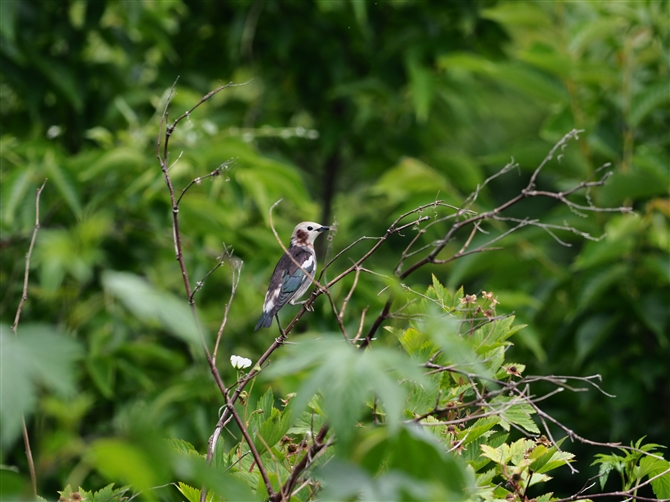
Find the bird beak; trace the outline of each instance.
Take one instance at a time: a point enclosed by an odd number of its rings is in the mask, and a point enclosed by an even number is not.
[[[330,230],[330,227],[326,226],[322,226],[322,227],[318,229],[318,232],[321,232]]]

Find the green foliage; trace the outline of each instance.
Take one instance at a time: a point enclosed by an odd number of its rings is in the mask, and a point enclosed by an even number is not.
[[[362,352],[332,335],[325,339],[321,337],[317,340],[302,339],[301,344],[289,347],[287,358],[278,361],[268,372],[270,377],[277,378],[305,371],[310,375],[297,391],[297,397],[292,400],[296,413],[301,413],[317,390],[322,389],[323,399],[323,409],[341,444],[347,445],[352,438],[354,427],[366,409],[368,400],[375,395],[385,410],[386,420],[391,430],[395,431],[399,425],[402,414],[402,407],[406,397],[404,390],[396,384],[401,377],[412,380],[415,385],[430,386],[414,362],[392,350],[383,348],[373,351]]]
[[[245,263],[216,361],[224,383],[231,385],[239,375],[226,364],[231,353],[258,359],[276,334],[251,332],[280,249],[268,227],[268,208],[280,198],[273,220],[284,243],[297,220],[337,221],[337,229],[319,252],[331,257],[362,236],[380,236],[395,216],[437,199],[456,206],[513,157],[520,167],[481,189],[472,210],[486,212],[516,193],[556,140],[573,128],[583,129],[578,144],[549,162],[537,181],[538,189],[561,191],[611,170],[607,184],[572,200],[604,206],[632,205],[636,214],[587,217],[552,200],[528,199],[507,214],[571,227],[602,240],[585,242],[581,234],[527,227],[502,240],[503,251],[474,254],[440,266],[425,267],[406,281],[387,280],[409,240],[428,247],[444,237],[443,225],[409,227],[388,239],[365,265],[341,321],[346,333],[366,332],[384,304],[384,286],[397,297],[369,352],[358,353],[330,332],[339,328],[322,298],[296,328],[312,333],[273,354],[269,367],[278,377],[247,388],[241,412],[275,484],[285,478],[323,424],[329,422],[338,458],[322,452],[316,476],[331,490],[349,472],[352,487],[332,497],[448,499],[465,487],[492,499],[491,486],[504,480],[503,466],[480,453],[523,441],[514,434],[537,433],[536,413],[513,396],[492,396],[492,415],[464,422],[428,440],[407,423],[439,404],[449,420],[467,419],[447,403],[473,397],[472,377],[480,390],[494,393],[521,374],[599,374],[614,399],[595,393],[561,393],[547,400],[545,411],[591,439],[619,441],[646,435],[652,443],[665,442],[667,423],[670,279],[669,139],[667,2],[234,2],[0,2],[0,182],[2,373],[2,491],[30,498],[27,465],[19,433],[21,408],[25,414],[38,472],[38,492],[50,498],[67,484],[93,489],[132,481],[136,490],[155,482],[179,480],[182,497],[198,499],[201,485],[228,499],[262,498],[265,489],[237,428],[219,444],[210,469],[202,458],[223,401],[203,358],[201,331],[210,348],[231,293],[230,265]],[[172,120],[222,81],[251,82],[216,95],[180,124],[171,139],[171,175],[177,196],[193,180],[179,207],[183,249],[192,288],[232,250],[195,296],[200,327],[193,322],[173,250],[171,203],[155,157],[156,132],[166,90],[180,76],[170,113]],[[392,455],[397,444],[430,448],[432,460],[465,484],[425,478]],[[8,331],[22,293],[24,261],[35,219],[35,189],[49,178],[41,200],[41,225],[31,263],[28,296],[16,339]],[[492,289],[500,303],[496,322],[459,321],[464,293]],[[551,471],[559,479],[532,489],[576,493],[593,473],[561,476],[565,468]],[[325,272],[331,279],[371,241],[362,241]],[[473,246],[510,228],[502,220],[473,235]],[[156,432],[142,448],[144,432],[127,428],[147,414]],[[330,289],[338,306],[353,286],[353,273]],[[441,349],[435,364],[469,373],[445,375],[420,366]],[[462,230],[437,258],[451,259],[468,237]],[[193,448],[174,453],[159,443],[166,437],[181,439]],[[450,224],[453,215],[432,207],[420,213]],[[570,451],[581,461],[596,451],[574,443]],[[173,487],[142,497],[179,498]],[[295,497],[311,498],[318,485],[306,485]],[[636,461],[642,472],[657,461],[647,456]],[[283,324],[296,310],[289,306],[281,312]],[[382,458],[395,465],[377,473]],[[274,399],[290,399],[288,411]],[[504,470],[527,468],[508,462]]]
[[[61,495],[57,502],[78,502],[82,501],[101,502],[124,501],[130,498],[124,494],[129,491],[129,487],[114,488],[114,484],[110,484],[100,490],[96,491],[86,491],[80,487],[76,490],[73,490],[71,486],[67,485],[64,490],[57,492]]]
[[[619,473],[622,491],[635,489],[648,479],[656,497],[663,499],[670,498],[670,463],[656,450],[666,447],[652,443],[644,444],[642,438],[633,445],[632,441],[629,449],[619,448],[622,454],[598,454],[592,465],[599,465],[599,480],[601,488],[605,487],[609,474],[613,471]]]
[[[20,336],[14,335],[8,325],[1,324],[0,329],[0,343],[2,347],[1,355],[0,392],[2,396],[2,408],[0,412],[2,417],[2,449],[9,447],[20,435],[22,415],[29,419],[37,407],[37,388],[43,387],[64,397],[71,397],[76,391],[75,362],[82,357],[81,347],[78,342],[60,333],[52,326],[37,324],[23,324],[19,331]]]
[[[415,311],[422,313],[392,346],[357,350],[339,336],[327,335],[317,339],[301,338],[300,343],[288,345],[283,357],[264,372],[265,378],[279,385],[290,398],[277,408],[272,387],[251,404],[245,399],[241,404],[241,416],[263,463],[269,470],[276,490],[299,463],[307,458],[317,466],[313,479],[307,478],[309,489],[297,492],[297,500],[308,500],[321,485],[325,499],[442,500],[503,498],[508,493],[525,493],[526,487],[550,480],[548,473],[566,464],[573,457],[545,439],[508,441],[511,424],[536,434],[539,430],[531,417],[536,410],[522,393],[516,399],[504,395],[524,384],[516,381],[524,366],[505,365],[503,348],[511,345],[509,339],[519,328],[510,317],[478,319],[483,307],[496,307],[491,294],[476,303],[470,295],[452,294],[435,277]],[[129,420],[132,441],[104,439],[93,444],[94,463],[100,470],[144,488],[164,482],[152,459],[175,457],[143,432],[152,419]],[[216,448],[213,465],[220,473],[238,480],[261,497],[265,490],[259,480],[257,465],[245,440],[240,440],[224,450]],[[461,339],[462,349],[471,359],[454,361],[438,342],[444,336]],[[318,430],[329,427],[325,442],[335,442],[335,447],[312,459],[309,452]],[[200,458],[193,446],[183,441],[172,441],[172,451],[194,463]],[[179,490],[187,500],[199,500],[200,490],[181,481]],[[438,370],[426,375],[417,364],[418,357],[427,356]],[[500,488],[496,476],[517,483],[509,490]],[[435,304],[449,305],[447,315],[430,311]],[[469,373],[469,368],[483,368],[484,374]],[[489,398],[478,398],[488,388]],[[490,461],[497,465],[492,475]],[[482,323],[473,331],[472,322]],[[487,376],[501,374],[500,380]],[[220,500],[211,494],[207,500]]]

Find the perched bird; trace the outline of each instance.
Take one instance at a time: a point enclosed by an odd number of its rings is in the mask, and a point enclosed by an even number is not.
[[[256,326],[254,332],[261,327],[270,327],[274,318],[280,309],[289,301],[292,305],[306,292],[312,282],[310,277],[314,277],[316,269],[316,256],[313,244],[320,233],[329,230],[329,227],[312,222],[302,222],[295,227],[291,239],[290,245],[275,267],[265,298],[262,314]]]

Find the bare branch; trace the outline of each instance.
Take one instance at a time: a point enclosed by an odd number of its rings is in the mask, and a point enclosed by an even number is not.
[[[48,179],[45,179],[42,185],[36,190],[35,207],[35,223],[29,248],[26,254],[26,260],[22,293],[11,329],[16,337],[17,331],[24,304],[27,300],[28,296],[28,290],[30,263],[37,235],[40,228],[39,210],[40,206],[40,197]],[[25,416],[22,411],[21,421],[22,429],[22,433],[30,475],[32,488],[34,497],[37,498],[37,484],[36,471],[29,437],[25,419]]]
[[[30,263],[30,261],[36,240],[37,234],[40,228],[39,213],[39,203],[41,194],[48,179],[45,179],[43,183],[36,191],[36,199],[35,206],[36,210],[35,217],[35,223],[28,251],[27,250],[22,294],[11,330],[16,335],[19,322],[24,304],[27,299]]]
[[[239,283],[241,275],[241,271],[243,263],[242,260],[236,259],[232,257],[232,250],[230,255],[228,253],[229,262],[231,270],[231,292],[229,300],[225,307],[223,319],[217,334],[216,340],[212,354],[212,360],[216,363],[216,359],[221,338],[224,330],[227,323],[229,311],[236,293]]]
[[[233,159],[229,159],[223,163],[207,175],[201,176],[194,179],[183,189],[177,201],[177,205],[178,205],[188,189],[194,185],[199,185],[204,180],[211,177],[216,177],[220,176],[222,171],[228,170],[233,162]]]

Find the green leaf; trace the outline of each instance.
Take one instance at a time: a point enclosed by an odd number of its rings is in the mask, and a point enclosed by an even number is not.
[[[668,88],[667,82],[662,82],[644,88],[639,94],[634,97],[631,105],[631,109],[628,118],[629,124],[633,127],[637,127],[646,117],[649,113],[662,107],[670,101],[670,92]]]
[[[193,454],[191,453],[199,454],[195,449],[192,444],[184,440],[179,439],[175,438],[169,438],[168,441],[170,445],[174,450],[187,454]]]
[[[390,438],[389,443],[391,447],[389,451],[390,457],[386,464],[386,469],[396,469],[406,473],[416,479],[427,481],[437,479],[441,481],[447,489],[461,494],[470,482],[463,465],[459,462],[455,456],[445,454],[442,447],[434,438],[419,427],[407,427],[401,429],[398,435]]]
[[[141,491],[148,490],[155,486],[169,482],[166,470],[166,458],[156,459],[140,445],[121,439],[99,439],[92,444],[89,459],[101,473],[109,479],[120,479],[130,484],[136,489]]]
[[[496,21],[508,27],[508,28],[529,26],[538,29],[551,29],[553,25],[546,12],[537,4],[524,2],[514,2],[510,3],[501,3],[482,11],[482,17]]]
[[[379,429],[360,432],[352,456],[361,462],[361,468],[334,458],[316,472],[322,478],[326,488],[322,496],[323,500],[346,500],[354,496],[359,500],[448,500],[462,500],[468,490],[473,488],[472,475],[459,458],[445,453],[444,449],[432,436],[416,426],[400,428],[397,434],[388,434],[388,429]]]
[[[117,147],[105,153],[89,166],[78,174],[78,179],[82,182],[90,182],[102,176],[106,173],[119,173],[123,171],[130,172],[141,172],[142,168],[146,168],[146,159],[145,154],[135,148],[125,147]],[[156,170],[152,177],[155,179],[160,177],[160,171]]]
[[[178,482],[177,487],[181,494],[185,497],[188,502],[200,502],[200,498],[201,490],[190,486],[182,482]],[[207,498],[207,502],[210,502],[213,498],[213,494],[209,493]]]
[[[12,43],[15,41],[16,25],[17,14],[19,10],[19,4],[12,2],[1,2],[0,9],[0,34]]]
[[[124,304],[137,318],[149,322],[157,323],[164,329],[178,338],[195,346],[202,343],[198,328],[188,307],[185,300],[181,301],[169,293],[157,290],[143,278],[129,273],[106,270],[102,276],[102,282],[106,290]]]
[[[536,412],[530,405],[519,401],[519,398],[499,397],[492,401],[497,405],[502,405],[501,414],[501,425],[505,430],[509,431],[510,424],[514,424],[520,426],[526,430],[533,433],[539,434],[540,432],[537,426],[530,416]]]
[[[528,65],[512,62],[514,63],[501,63],[497,66],[494,76],[497,80],[497,83],[511,88],[519,92],[528,97],[533,97],[539,100],[549,103],[560,103],[565,101],[568,97],[567,92],[560,82],[544,73]]]
[[[562,466],[571,461],[575,456],[571,453],[558,451],[556,447],[553,446],[549,448],[542,445],[537,445],[528,458],[533,461],[530,465],[530,469],[535,473],[542,474],[550,471]],[[560,446],[563,440],[556,442]]]
[[[425,352],[434,351],[435,346],[427,336],[413,328],[405,330],[399,338],[399,340],[408,355],[417,355],[425,353]]]
[[[382,347],[367,351],[358,351],[339,337],[327,336],[317,340],[301,340],[300,344],[287,347],[288,356],[278,361],[267,370],[267,376],[272,378],[299,373],[308,369],[304,382],[291,402],[295,413],[300,413],[318,390],[323,396],[323,404],[326,415],[340,442],[345,444],[352,439],[356,424],[366,407],[369,399],[377,397],[385,412],[385,418],[392,431],[399,427],[407,391],[397,383],[401,377],[412,380],[418,385],[430,386],[430,382],[411,359],[398,352]]]
[[[400,203],[419,194],[435,197],[438,192],[445,193],[450,192],[447,182],[441,174],[426,164],[416,159],[407,157],[401,160],[399,164],[385,171],[371,190],[374,195],[384,195],[393,203]]]
[[[670,498],[670,472],[666,472],[670,467],[670,462],[664,459],[648,456],[644,456],[639,463],[640,469],[638,473],[638,479],[641,480],[646,476],[650,479],[664,472],[664,474],[651,482],[652,488],[655,495],[660,499],[666,499]]]
[[[8,326],[0,323],[0,395],[2,395],[2,405],[0,409],[2,440],[2,448],[8,448],[20,434],[22,412],[28,420],[36,405],[38,388],[42,387],[65,396],[70,395],[76,390],[74,364],[82,355],[81,347],[77,341],[61,334],[52,326],[41,324],[30,324],[20,325],[16,337]]]
[[[469,371],[473,371],[485,377],[492,377],[493,375],[486,366],[482,362],[475,349],[473,341],[460,336],[459,331],[461,324],[458,319],[451,317],[447,317],[433,309],[429,309],[429,314],[416,323],[419,330],[428,334],[436,345],[442,349],[444,356],[442,363],[454,364]]]
[[[505,444],[498,448],[494,448],[486,444],[482,444],[480,447],[482,451],[482,455],[489,459],[498,464],[505,465],[508,463],[511,458],[509,451],[509,446]]]
[[[430,288],[428,289],[427,294],[430,294],[431,290],[433,291],[436,300],[437,300],[444,306],[445,310],[449,308],[453,303],[453,296],[442,284],[434,274],[431,274],[432,284]]]
[[[474,441],[489,431],[500,422],[500,418],[496,416],[489,417],[478,419],[474,424],[469,427],[461,434],[463,437],[463,444],[466,445]]]
[[[485,325],[475,331],[472,336],[472,341],[477,348],[477,353],[482,354],[486,353],[493,349],[509,345],[508,343],[503,343],[516,332],[523,328],[524,325],[512,326],[516,317],[510,316]]]
[[[100,392],[105,398],[110,399],[114,396],[114,389],[113,389],[116,373],[116,363],[112,357],[90,357],[86,359],[86,366],[92,381]]]
[[[575,335],[576,351],[576,357],[574,363],[578,368],[590,354],[597,349],[608,336],[620,321],[620,316],[613,316],[604,313],[590,317],[581,323]]]
[[[59,192],[77,218],[81,217],[83,211],[81,201],[81,197],[79,193],[79,188],[76,182],[67,170],[62,167],[50,150],[44,160],[47,176],[54,184],[57,188]]]
[[[416,52],[411,51],[406,59],[405,63],[407,67],[409,77],[410,91],[417,120],[420,123],[425,123],[428,117],[431,107],[431,103],[434,95],[431,72],[422,65]]]
[[[569,50],[574,54],[579,55],[595,42],[607,39],[610,36],[617,36],[626,24],[626,20],[620,17],[614,16],[598,16],[578,23],[575,29],[568,46]]]
[[[254,436],[254,442],[257,449],[261,453],[275,446],[285,435],[291,426],[292,420],[292,414],[290,410],[285,410],[283,413],[278,410],[273,408],[269,416],[261,425]]]
[[[3,224],[10,226],[13,224],[17,208],[20,204],[24,204],[27,198],[28,188],[34,172],[34,168],[27,168],[16,171],[9,179],[3,180],[3,184],[7,183],[6,187],[2,190],[6,193],[3,197],[3,203],[4,209],[2,213]]]
[[[274,408],[274,394],[272,388],[268,387],[267,391],[260,397],[256,403],[253,414],[250,420],[250,426],[258,428],[262,422],[268,419],[271,415]]]
[[[84,497],[82,500],[89,502],[108,502],[117,501],[121,502],[127,498],[123,495],[130,490],[129,486],[114,488],[114,483],[110,483],[110,484],[95,492],[84,492],[80,486],[79,491]]]

